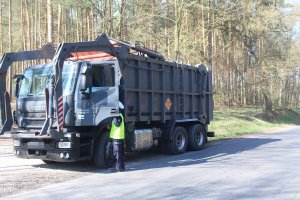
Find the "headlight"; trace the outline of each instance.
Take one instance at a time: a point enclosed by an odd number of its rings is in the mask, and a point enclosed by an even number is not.
[[[71,142],[58,142],[58,148],[71,148]]]
[[[13,140],[13,146],[15,147],[19,147],[21,144],[20,140]]]

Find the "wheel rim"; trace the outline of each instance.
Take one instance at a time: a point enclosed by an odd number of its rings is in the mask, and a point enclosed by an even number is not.
[[[176,146],[178,150],[182,150],[184,147],[186,142],[186,138],[184,137],[183,133],[179,133],[176,138]]]
[[[198,146],[201,146],[203,143],[204,139],[203,135],[201,131],[196,131],[194,136],[195,142]]]

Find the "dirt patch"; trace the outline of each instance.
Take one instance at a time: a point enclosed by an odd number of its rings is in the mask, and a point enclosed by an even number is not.
[[[290,109],[277,109],[270,112],[265,112],[257,114],[254,117],[262,120],[267,122],[276,123],[281,123],[294,124],[299,125],[300,123],[300,113],[294,110]]]
[[[274,113],[272,112],[264,112],[262,113],[257,114],[253,117],[260,119],[264,121],[270,122],[274,122],[275,118],[276,118]]]

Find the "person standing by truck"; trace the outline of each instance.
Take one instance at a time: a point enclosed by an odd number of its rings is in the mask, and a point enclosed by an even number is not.
[[[111,126],[110,135],[110,137],[113,143],[113,154],[116,160],[115,167],[116,171],[120,172],[125,171],[125,162],[124,164],[125,149],[124,147],[125,133],[124,118],[121,112],[119,115],[119,116],[113,118]]]

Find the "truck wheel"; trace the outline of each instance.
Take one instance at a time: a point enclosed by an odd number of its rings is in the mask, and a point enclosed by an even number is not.
[[[205,131],[203,126],[199,124],[195,124],[189,128],[188,135],[189,142],[188,143],[189,149],[192,150],[196,151],[204,148],[205,144],[207,140],[206,132]]]
[[[166,145],[168,153],[173,155],[180,154],[185,152],[187,148],[188,138],[187,133],[184,127],[179,126],[177,127],[176,127],[173,134],[173,138],[171,141],[167,141]]]
[[[109,133],[107,132],[105,132],[101,134],[99,138],[94,141],[96,141],[96,145],[93,158],[94,158],[94,163],[97,168],[108,168],[112,167],[114,163],[114,159],[112,156],[112,143],[109,142]]]

